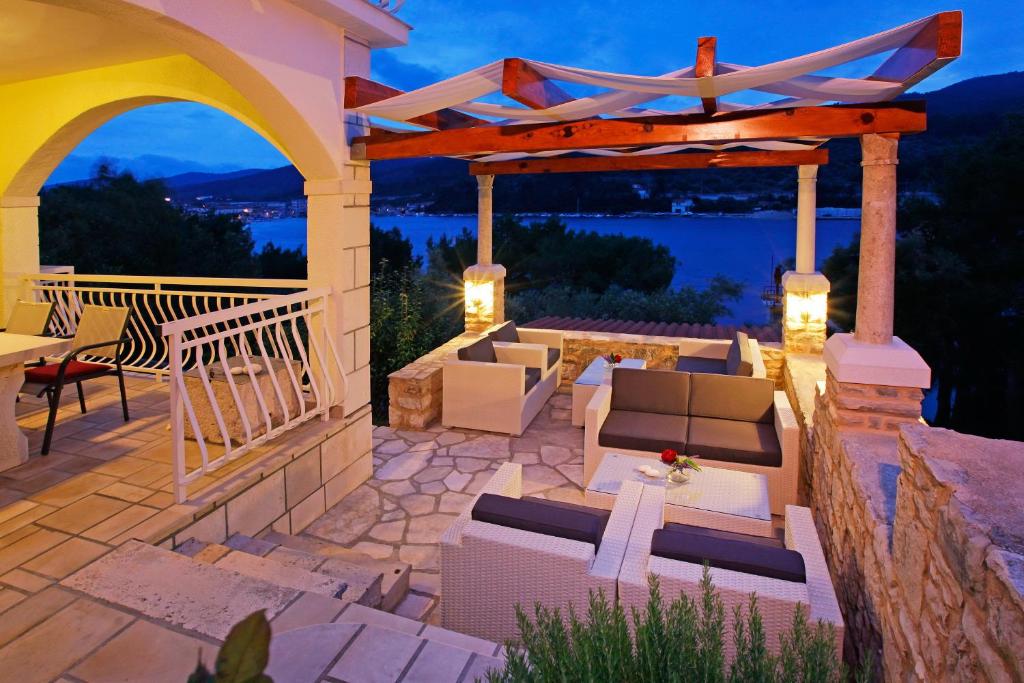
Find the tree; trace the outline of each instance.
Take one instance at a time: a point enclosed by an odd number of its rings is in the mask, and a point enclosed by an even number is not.
[[[1022,383],[1024,360],[1019,350],[1024,342],[1024,213],[1018,192],[1024,185],[1024,116],[1011,116],[984,141],[930,160],[936,174],[938,202],[908,201],[901,206],[898,225],[895,316],[895,333],[918,350],[932,369],[937,405],[933,423],[971,433],[995,437],[1024,438]],[[852,330],[855,324],[858,242],[834,251],[822,269],[832,282],[832,304],[836,321]]]

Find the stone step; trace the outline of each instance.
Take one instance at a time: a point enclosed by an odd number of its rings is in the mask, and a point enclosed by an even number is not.
[[[63,580],[62,585],[90,596],[142,614],[155,620],[221,640],[225,638],[233,625],[258,609],[265,609],[268,619],[272,619],[305,593],[299,590],[194,559],[185,555],[130,539],[114,550]]]
[[[334,623],[319,624],[291,630],[275,636],[271,643],[270,664],[266,673],[275,680],[285,680],[296,683],[312,683],[326,678],[351,681],[428,681],[432,683],[467,683],[484,678],[487,669],[501,668],[504,662],[500,646],[495,643],[434,627],[381,611],[350,605]]]
[[[206,561],[216,566],[270,582],[282,586],[348,601],[357,602],[362,595],[349,590],[348,584],[340,577],[277,562],[273,560],[215,544],[211,544],[192,558],[197,561]]]
[[[283,555],[296,552],[301,553],[303,557],[318,556],[332,558],[382,574],[381,592],[382,596],[380,608],[386,611],[393,611],[402,601],[408,593],[411,570],[410,564],[395,560],[382,560],[373,558],[365,554],[327,542],[301,536],[295,536],[272,531],[261,534],[257,540],[277,544],[277,548],[267,556]]]
[[[252,538],[236,533],[225,542],[225,546],[236,549],[231,552],[252,553],[258,557],[277,564],[344,580],[348,586],[348,592],[344,599],[372,607],[381,607],[385,594],[383,590],[384,577],[380,567],[349,562],[349,556],[341,557],[318,555],[280,546],[272,540]],[[387,585],[393,589],[391,582]]]

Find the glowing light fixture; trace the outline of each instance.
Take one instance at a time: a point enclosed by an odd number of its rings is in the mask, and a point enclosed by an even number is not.
[[[471,317],[480,320],[492,321],[494,314],[494,281],[478,281],[466,280],[465,285],[465,309],[467,317]]]
[[[790,328],[804,328],[814,325],[825,325],[827,318],[827,292],[799,292],[787,291],[786,295],[785,310],[786,326]]]

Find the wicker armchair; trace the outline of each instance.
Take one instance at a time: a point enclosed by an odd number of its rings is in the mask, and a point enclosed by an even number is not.
[[[535,603],[566,610],[570,602],[581,612],[586,611],[590,591],[602,590],[611,600],[615,598],[617,577],[626,548],[642,487],[638,482],[627,482],[617,498],[598,550],[591,544],[473,520],[471,516],[472,505],[452,523],[440,540],[442,593],[441,604],[442,627],[498,642],[518,638],[514,607],[518,604],[531,611]],[[505,462],[481,492],[517,498],[521,497],[522,465]]]
[[[803,560],[806,578],[803,583],[714,567],[710,571],[714,586],[724,602],[727,625],[725,641],[727,658],[731,659],[734,654],[732,623],[733,610],[738,604],[746,609],[751,593],[756,593],[769,648],[778,653],[779,636],[791,627],[797,605],[804,605],[812,624],[820,620],[835,627],[835,648],[841,660],[844,634],[844,622],[809,508],[787,505],[785,523],[785,548],[798,552]],[[648,574],[659,576],[662,595],[669,600],[681,592],[698,600],[700,596],[703,565],[651,555],[653,533],[664,526],[665,492],[661,487],[644,487],[618,581],[619,600],[628,612],[631,607],[643,608],[649,598]]]

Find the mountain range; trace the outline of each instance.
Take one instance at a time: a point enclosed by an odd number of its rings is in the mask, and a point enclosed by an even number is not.
[[[792,194],[795,187],[793,169],[710,169],[700,170],[502,177],[495,185],[495,205],[498,210],[513,205],[517,211],[607,211],[665,210],[672,196],[742,191],[757,195]],[[993,128],[1006,113],[1024,112],[1024,71],[971,78],[932,92],[907,94],[904,98],[926,100],[930,130],[901,140],[901,188],[926,191],[933,183],[929,159],[948,150],[977,140]],[[476,209],[475,184],[462,161],[442,157],[373,162],[372,171],[374,187],[373,202],[377,207],[419,205],[436,212],[468,212]],[[164,178],[173,197],[180,202],[194,201],[197,196],[224,200],[255,201],[282,200],[302,197],[303,178],[292,166],[270,169],[252,169],[222,173],[184,173]],[[856,139],[829,141],[830,164],[819,173],[819,205],[859,205],[860,155]],[[634,185],[643,187],[648,195],[645,200],[639,196]]]

